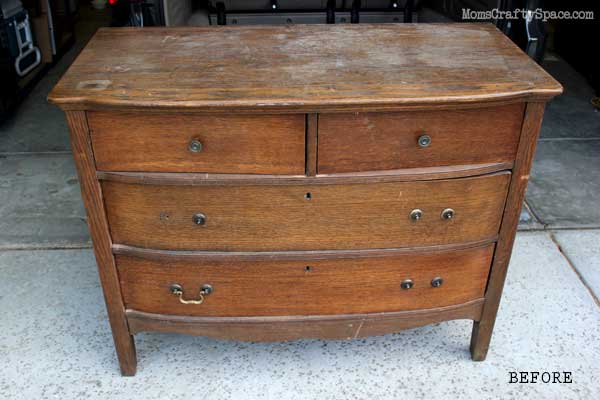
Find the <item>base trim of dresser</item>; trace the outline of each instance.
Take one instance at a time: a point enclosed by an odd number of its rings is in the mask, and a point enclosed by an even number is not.
[[[480,319],[484,298],[457,305],[422,310],[357,314],[296,316],[242,317],[191,317],[148,313],[134,310],[125,310],[131,334],[143,332],[162,332],[179,333],[210,337],[220,339],[262,342],[307,339],[349,339],[386,334],[439,322],[460,319],[468,319],[476,321]]]

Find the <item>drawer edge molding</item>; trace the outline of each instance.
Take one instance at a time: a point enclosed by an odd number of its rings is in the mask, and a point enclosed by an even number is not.
[[[462,304],[421,310],[356,314],[294,316],[244,317],[192,317],[147,313],[129,309],[125,311],[131,333],[147,332],[152,331],[190,334],[221,339],[263,342],[314,338],[329,339],[349,339],[388,334],[402,330],[444,321],[460,319],[468,319],[476,321],[480,319],[484,299],[480,298]]]
[[[100,171],[96,173],[98,179],[103,180],[134,184],[159,185],[193,186],[212,185],[222,186],[227,185],[280,185],[303,184],[301,185],[348,183],[374,183],[412,181],[447,179],[479,176],[513,169],[513,162],[449,166],[445,167],[414,168],[395,170],[332,174],[312,176],[296,175],[228,174],[190,173],[155,173],[133,172],[112,172]]]
[[[483,247],[497,241],[497,235],[480,241],[452,244],[428,246],[372,249],[350,249],[326,250],[272,251],[235,251],[231,252],[213,251],[201,251],[167,250],[143,248],[121,244],[112,244],[113,254],[132,256],[152,260],[204,260],[208,259],[231,260],[259,260],[270,259],[293,260],[317,259],[356,258],[364,258],[394,256],[407,253],[442,252]]]

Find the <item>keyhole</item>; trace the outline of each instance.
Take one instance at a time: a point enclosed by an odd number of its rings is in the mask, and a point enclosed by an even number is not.
[[[310,200],[311,200],[312,196],[310,192],[307,192],[304,196],[305,199]]]
[[[305,266],[305,270],[306,272],[310,272],[311,270],[311,266]]]

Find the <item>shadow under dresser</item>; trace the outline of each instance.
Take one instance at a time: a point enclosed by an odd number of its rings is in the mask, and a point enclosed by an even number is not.
[[[143,331],[175,332],[238,340],[265,341],[307,338],[346,339],[376,335],[453,319],[473,319],[471,350],[473,361],[486,358],[501,296],[545,103],[562,91],[561,86],[491,24],[362,24],[191,28],[100,29],[48,97],[66,112],[104,295],[122,373],[133,376],[137,368],[133,335]]]

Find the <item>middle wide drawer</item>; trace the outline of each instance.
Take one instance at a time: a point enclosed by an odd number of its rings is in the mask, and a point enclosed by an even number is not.
[[[457,179],[426,181],[341,184],[311,184],[216,186],[181,186],[125,183],[116,181],[103,181],[102,186],[113,243],[145,248],[175,250],[240,251],[273,251],[417,247],[494,240],[498,232],[510,177],[509,171],[489,175]]]

